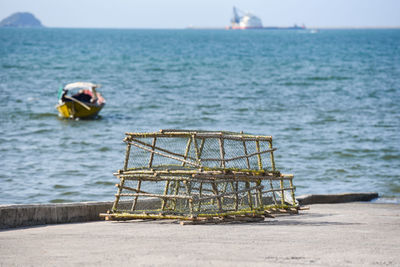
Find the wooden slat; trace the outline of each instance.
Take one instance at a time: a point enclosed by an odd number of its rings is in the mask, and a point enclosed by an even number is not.
[[[194,198],[192,196],[178,195],[164,195],[158,194],[140,193],[122,193],[118,195],[118,196],[122,197],[130,196],[137,197],[141,196],[146,197],[155,197],[163,199],[163,198],[178,199],[190,199]],[[117,194],[115,195],[117,196]]]

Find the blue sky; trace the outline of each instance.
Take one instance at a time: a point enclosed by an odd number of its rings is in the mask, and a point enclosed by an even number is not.
[[[304,24],[309,27],[400,27],[400,0],[245,0],[148,0],[144,1],[130,0],[0,0],[0,20],[15,12],[30,12],[40,19],[44,25],[51,27],[117,28],[184,28],[188,26],[205,27],[228,27],[233,5],[245,11],[250,11],[261,18],[264,26],[290,26],[295,23]]]

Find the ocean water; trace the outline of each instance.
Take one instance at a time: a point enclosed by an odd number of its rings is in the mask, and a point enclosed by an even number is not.
[[[380,201],[400,203],[400,30],[321,30],[315,34],[309,31],[146,30],[78,29],[50,29],[0,29],[0,203],[46,203],[114,200],[116,180],[112,173],[123,166],[125,146],[122,140],[127,131],[156,131],[163,128],[241,131],[273,136],[277,166],[282,172],[295,174],[296,194],[375,191],[381,195]],[[89,81],[102,84],[101,92],[108,102],[97,120],[60,120],[55,109],[58,87],[73,81]]]

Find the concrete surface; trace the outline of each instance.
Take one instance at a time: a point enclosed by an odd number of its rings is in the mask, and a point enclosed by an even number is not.
[[[311,205],[309,210],[301,211],[299,215],[286,215],[272,219],[268,218],[264,222],[209,225],[188,225],[182,226],[173,221],[138,221],[120,222],[104,221],[51,225],[11,229],[0,231],[0,266],[7,266],[144,266],[205,266],[302,266],[306,265],[319,266],[400,266],[400,204],[352,203],[345,204],[321,204]]]
[[[0,205],[0,229],[27,226],[62,223],[81,222],[94,221],[101,220],[98,214],[107,212],[112,206],[113,202],[83,202],[79,203],[40,204],[23,205],[25,204],[15,205]],[[311,195],[299,196],[298,200],[302,205],[320,203],[340,203],[354,201],[368,201],[379,196],[377,193],[345,193],[343,194],[317,195]],[[138,201],[137,209],[152,209],[160,205],[160,200],[148,200],[144,201]]]

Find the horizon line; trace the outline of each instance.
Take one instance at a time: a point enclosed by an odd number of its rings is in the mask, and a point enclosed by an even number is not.
[[[176,27],[161,28],[153,27],[79,27],[57,26],[49,26],[41,25],[44,27],[0,27],[1,28],[11,28],[16,29],[14,28],[25,29],[45,28],[56,29],[105,29],[128,30],[189,30],[193,29],[194,30],[233,30],[226,28],[229,26],[219,27],[196,26]],[[332,30],[349,29],[400,29],[400,25],[396,26],[307,26],[304,28],[300,28],[297,30],[327,30],[334,29]],[[239,29],[242,30],[272,30],[279,29],[284,30],[290,28],[294,26],[267,26],[260,29]]]

